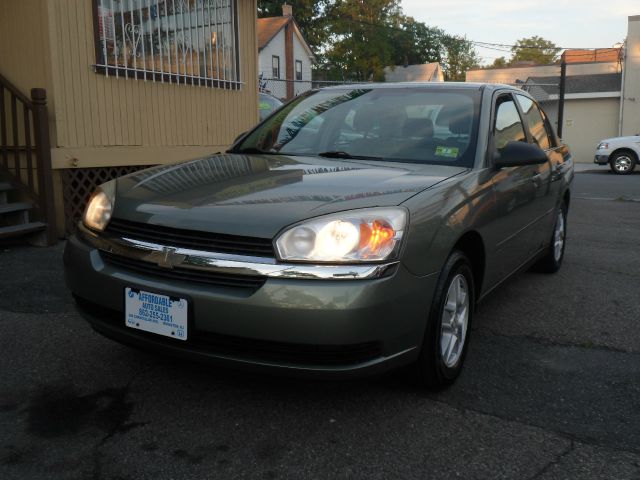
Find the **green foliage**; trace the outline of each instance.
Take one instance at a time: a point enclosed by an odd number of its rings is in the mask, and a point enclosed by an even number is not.
[[[492,65],[491,65],[487,68],[502,68],[507,66],[507,62],[506,58],[503,56],[495,59]]]
[[[384,79],[383,72],[385,66],[392,64],[395,56],[394,45],[392,40],[400,18],[401,11],[397,0],[372,0],[368,1],[354,0],[337,0],[326,11],[330,29],[329,47],[326,53],[326,59],[336,68],[347,73],[351,80],[363,81],[374,80],[380,81]]]
[[[464,81],[466,72],[470,69],[478,66],[480,59],[471,42],[464,37],[454,36],[443,36],[442,40],[446,54],[443,63],[443,69],[445,73],[445,79],[451,81]]]
[[[519,39],[511,50],[513,54],[510,60],[511,64],[522,61],[531,61],[541,65],[554,63],[561,49],[557,47],[554,43],[539,36],[532,36],[534,37]]]
[[[323,0],[319,2],[304,0],[288,0],[296,20],[315,53],[319,64],[317,70],[322,72],[322,77],[331,80],[384,81],[384,66],[417,64],[437,62],[442,64],[446,80],[463,80],[467,69],[477,65],[479,59],[472,44],[464,38],[447,35],[442,29],[429,26],[403,14],[399,0]],[[258,0],[259,17],[281,16],[283,0]]]

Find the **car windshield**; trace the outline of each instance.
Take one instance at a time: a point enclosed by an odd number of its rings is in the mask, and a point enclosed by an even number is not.
[[[347,89],[330,89],[313,92],[295,99],[259,126],[234,147],[235,152],[265,153],[293,155],[318,155],[328,157],[457,165],[471,167],[474,160],[480,98],[480,91],[475,89],[443,88],[432,89],[417,87],[387,88],[359,87]]]
[[[278,108],[284,104],[276,98],[266,94],[260,93],[259,96],[259,115],[261,121],[268,117],[272,113]]]

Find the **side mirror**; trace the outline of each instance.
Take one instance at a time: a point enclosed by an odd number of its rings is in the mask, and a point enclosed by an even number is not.
[[[519,141],[509,141],[506,145],[497,155],[494,161],[495,168],[501,168],[528,165],[534,165],[546,163],[549,160],[546,154],[539,146],[532,144]]]

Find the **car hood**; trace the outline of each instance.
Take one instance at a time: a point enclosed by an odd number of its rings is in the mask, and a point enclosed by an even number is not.
[[[398,205],[415,194],[466,170],[461,167],[350,160],[336,160],[317,157],[266,155],[219,154],[185,162],[155,167],[122,177],[117,181],[114,217],[157,225],[227,234],[273,238],[282,228],[305,219],[334,212],[365,207]]]
[[[600,142],[604,142],[611,143],[615,142],[617,144],[623,144],[640,143],[640,136],[636,135],[632,135],[634,136],[614,137],[605,139]]]

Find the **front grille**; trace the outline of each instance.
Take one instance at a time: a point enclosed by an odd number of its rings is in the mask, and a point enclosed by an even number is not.
[[[129,221],[112,217],[105,231],[112,235],[156,243],[160,240],[165,244],[174,247],[184,248],[231,254],[267,257],[274,257],[273,245],[270,239],[222,234],[168,227]]]
[[[133,271],[151,276],[157,278],[159,277],[174,280],[201,283],[223,287],[241,288],[251,290],[256,290],[262,286],[266,281],[266,277],[243,275],[228,274],[206,271],[208,272],[182,268],[164,268],[149,262],[142,261],[129,258],[102,251],[100,255],[106,263],[126,270]]]
[[[175,348],[249,360],[278,362],[292,364],[321,366],[340,365],[354,365],[378,358],[382,356],[382,347],[380,343],[375,341],[346,345],[323,345],[288,343],[262,340],[218,334],[196,330],[190,331],[188,340],[183,342],[139,330],[133,330],[125,326],[124,314],[120,311],[104,307],[79,297],[75,297],[78,306],[96,320],[120,331],[135,335],[140,338],[149,340],[159,344],[169,345]]]

